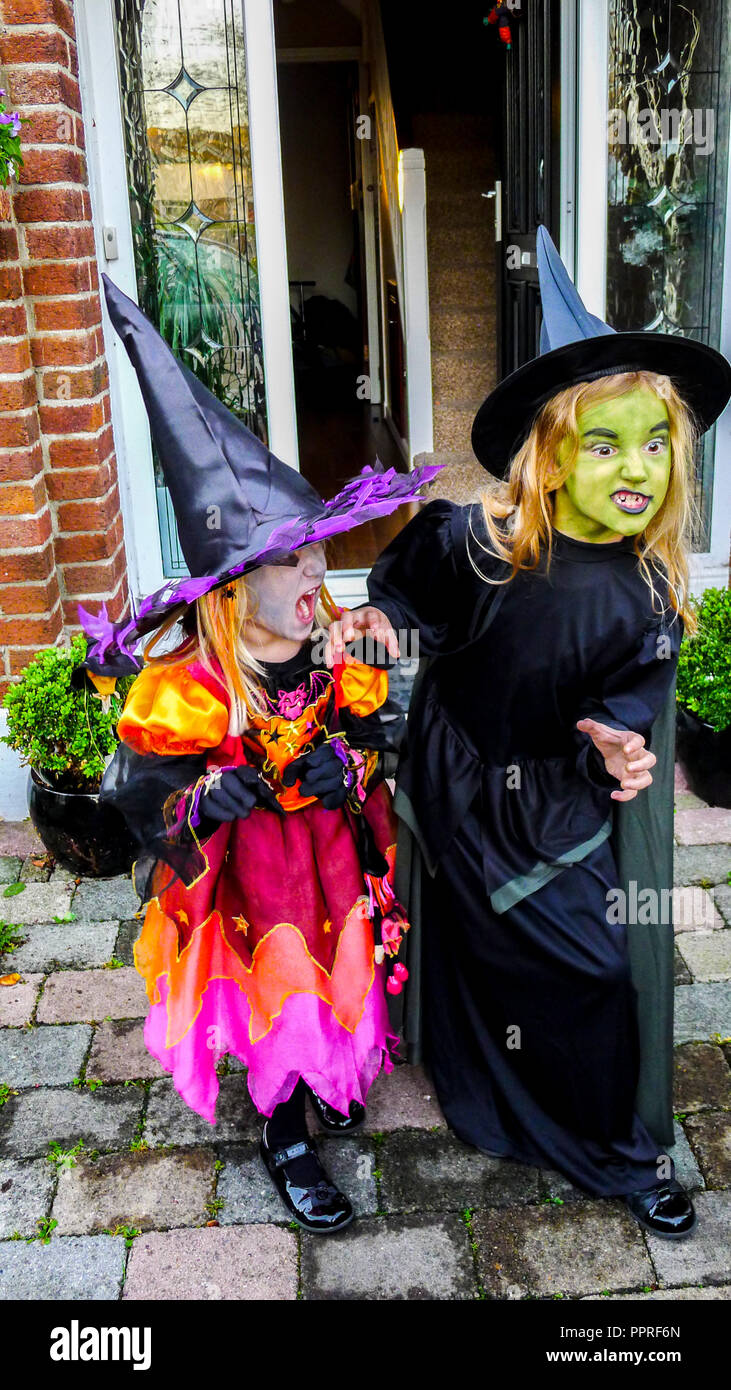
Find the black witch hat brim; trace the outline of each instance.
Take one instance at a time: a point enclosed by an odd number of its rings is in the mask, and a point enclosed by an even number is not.
[[[607,375],[644,370],[670,377],[702,433],[712,425],[731,398],[731,365],[719,352],[703,343],[678,335],[643,332],[605,333],[565,344],[528,362],[506,377],[486,399],[475,417],[472,432],[472,449],[483,467],[501,480],[507,475],[511,461],[529,433],[535,419],[544,404],[563,389]]]

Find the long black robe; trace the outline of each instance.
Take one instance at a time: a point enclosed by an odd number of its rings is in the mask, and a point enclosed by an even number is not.
[[[667,711],[682,630],[658,578],[655,606],[630,540],[604,545],[576,542],[555,532],[552,563],[497,587],[484,580],[505,575],[504,565],[488,555],[481,511],[438,501],[428,505],[386,550],[370,574],[369,595],[399,629],[417,629],[426,656],[410,711],[407,748],[402,759],[396,805],[405,825],[399,844],[399,879],[422,930],[410,949],[410,1019],[417,991],[422,1000],[423,1046],[447,1120],[461,1137],[488,1151],[556,1167],[589,1192],[607,1195],[656,1184],[658,1146],[672,1140],[667,1088],[671,1042],[666,1008],[653,1018],[653,1004],[667,1002],[672,925],[626,926],[618,918],[614,893],[629,869],[639,889],[658,886],[668,867],[647,862],[647,851],[662,842],[655,801],[649,816],[634,809],[648,793],[623,807],[609,797],[616,784],[576,720],[586,716],[651,737],[654,725]],[[642,1059],[645,1112],[655,1138],[634,1110]],[[637,1014],[637,986],[644,1009],[641,1059]],[[667,748],[660,786],[666,797]]]

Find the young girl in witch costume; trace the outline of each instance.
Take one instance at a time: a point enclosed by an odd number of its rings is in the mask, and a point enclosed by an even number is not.
[[[387,674],[353,661],[329,669],[315,623],[336,613],[325,592],[325,537],[387,512],[415,495],[425,476],[366,473],[325,504],[298,474],[281,463],[176,360],[136,306],[106,281],[108,309],[138,374],[192,578],[165,586],[123,627],[81,611],[82,622],[96,641],[85,663],[95,676],[140,668],[130,648],[147,634],[143,666],[130,690],[118,727],[121,744],[105,776],[102,795],[120,808],[141,846],[133,874],[147,913],[134,955],[151,1003],[144,1038],[190,1108],[214,1122],[218,1059],[229,1052],[245,1063],[251,1097],[264,1118],[261,1157],[283,1201],[298,1224],[313,1232],[332,1233],[352,1220],[352,1207],[323,1169],[307,1131],[304,1103],[308,1094],[323,1128],[345,1133],[362,1122],[367,1091],[383,1066],[389,1071],[391,1042],[384,996],[385,952],[394,953],[406,924],[391,889],[396,830],[382,762],[398,741],[400,720],[387,704]],[[163,649],[177,623],[183,630],[173,651]]]
[[[722,356],[699,342],[655,333],[616,333],[585,310],[546,232],[538,228],[538,257],[543,313],[541,355],[504,380],[482,406],[472,434],[476,457],[506,484],[469,508],[434,500],[394,540],[371,571],[369,609],[344,616],[343,637],[386,616],[396,630],[418,629],[425,660],[412,702],[395,803],[401,821],[396,877],[413,926],[404,947],[422,995],[407,998],[405,1032],[414,1060],[423,1048],[445,1116],[459,1137],[487,1152],[557,1169],[593,1196],[622,1195],[641,1224],[661,1237],[678,1238],[693,1230],[695,1213],[662,1146],[672,1144],[672,923],[649,910],[632,923],[627,902],[666,903],[672,880],[672,714],[674,675],[686,609],[693,424],[706,430],[730,399],[731,369]]]

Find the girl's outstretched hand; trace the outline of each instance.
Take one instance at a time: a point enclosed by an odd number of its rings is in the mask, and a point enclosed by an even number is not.
[[[608,773],[620,783],[621,790],[611,791],[611,799],[625,802],[634,799],[638,791],[652,784],[651,768],[656,764],[656,756],[646,748],[643,736],[628,730],[616,730],[587,717],[579,721],[576,726],[579,731],[588,734],[604,761]]]
[[[330,625],[324,655],[326,665],[331,668],[337,662],[349,663],[354,660],[345,650],[346,644],[359,638],[369,636],[373,642],[384,645],[391,656],[396,660],[399,656],[399,646],[396,634],[389,620],[377,607],[366,606],[355,610],[343,610],[341,617]]]

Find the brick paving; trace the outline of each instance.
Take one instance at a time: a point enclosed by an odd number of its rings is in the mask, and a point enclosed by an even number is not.
[[[322,1137],[320,1149],[335,1179],[351,1196],[359,1220],[341,1235],[323,1241],[291,1228],[258,1159],[259,1124],[238,1062],[223,1063],[216,1128],[189,1111],[144,1046],[145,995],[132,963],[136,903],[129,880],[82,881],[38,861],[43,852],[28,823],[0,824],[0,895],[13,884],[25,885],[2,900],[0,919],[17,925],[20,948],[0,958],[0,975],[20,974],[18,982],[0,987],[0,1298],[207,1300],[440,1299],[731,1299],[731,813],[704,806],[680,782],[676,806],[676,1165],[698,1204],[699,1228],[692,1239],[675,1244],[644,1235],[620,1202],[591,1201],[558,1174],[479,1155],[450,1135],[424,1070],[405,1066],[375,1083],[364,1129],[348,1138]]]

